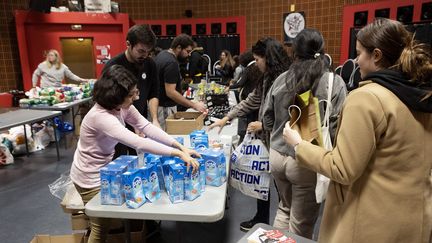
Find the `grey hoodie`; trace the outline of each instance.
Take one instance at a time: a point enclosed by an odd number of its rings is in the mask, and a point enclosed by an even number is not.
[[[284,155],[288,155],[294,157],[295,153],[293,147],[287,144],[286,143],[283,138],[283,130],[287,121],[290,119],[288,108],[293,102],[295,93],[293,89],[295,83],[293,71],[288,70],[280,75],[274,82],[265,100],[264,108],[262,118],[263,126],[264,130],[272,131],[270,137],[270,147],[275,150]],[[330,133],[333,142],[336,130],[338,115],[341,109],[347,94],[346,85],[340,76],[336,75],[334,77],[332,96],[332,104],[333,108],[330,117]],[[325,72],[321,77],[318,84],[313,93],[313,95],[320,100],[327,100],[327,94],[329,73]],[[320,102],[320,114],[321,120],[324,116],[324,102]]]

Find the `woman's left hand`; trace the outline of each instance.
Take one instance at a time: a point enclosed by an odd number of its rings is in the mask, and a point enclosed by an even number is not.
[[[256,121],[254,122],[249,123],[247,128],[247,132],[258,132],[262,131],[262,122]]]
[[[299,144],[302,140],[302,139],[299,133],[295,130],[291,128],[289,120],[285,125],[283,132],[283,136],[286,143],[292,146]]]

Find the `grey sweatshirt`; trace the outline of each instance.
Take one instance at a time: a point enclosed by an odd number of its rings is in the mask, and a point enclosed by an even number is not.
[[[293,89],[295,82],[293,72],[289,70],[281,74],[274,82],[265,100],[262,117],[263,126],[264,130],[271,130],[270,141],[270,147],[275,150],[284,155],[288,155],[294,157],[295,153],[293,147],[287,144],[286,143],[283,138],[283,130],[287,121],[290,119],[288,108],[293,102],[295,93]],[[330,117],[330,133],[333,142],[334,140],[337,124],[338,115],[341,109],[347,94],[346,85],[340,76],[336,75],[335,74],[333,83],[332,98],[331,102],[333,107]],[[314,95],[319,100],[326,100],[327,98],[328,81],[329,73],[326,71],[320,79],[318,85],[315,90]],[[324,102],[320,102],[320,116],[322,121],[324,115]]]
[[[41,78],[40,83],[40,88],[55,87],[60,87],[62,80],[66,77],[73,81],[80,82],[85,81],[73,73],[66,65],[62,63],[59,69],[56,68],[54,64],[49,68],[45,60],[44,62],[40,63],[37,68],[34,72],[32,78],[33,87],[36,86],[39,77]]]
[[[255,88],[248,96],[247,98],[235,106],[233,108],[226,116],[231,120],[238,117],[244,116],[250,113],[250,112],[258,110],[258,121],[261,121],[264,108],[264,101],[266,97],[266,94],[271,94],[267,91],[265,95],[261,90],[270,90],[266,86],[269,86],[269,82],[268,78],[264,78],[263,85],[263,89],[259,89]],[[269,141],[270,130],[263,129],[263,131],[260,135],[260,137],[266,144],[268,147]]]

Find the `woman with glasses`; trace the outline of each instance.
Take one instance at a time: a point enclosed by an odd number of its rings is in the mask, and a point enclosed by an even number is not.
[[[71,169],[70,177],[85,203],[91,200],[100,190],[100,175],[99,170],[113,159],[115,145],[120,142],[141,151],[162,155],[179,157],[195,170],[199,164],[190,155],[200,156],[197,152],[186,148],[159,128],[153,125],[139,113],[133,105],[134,100],[138,99],[139,93],[135,76],[121,65],[113,65],[105,71],[99,81],[95,83],[93,94],[95,104],[82,121],[80,136]],[[106,235],[110,224],[110,219],[90,217],[91,232],[88,242],[105,242]],[[126,122],[147,137],[142,137],[124,127]]]

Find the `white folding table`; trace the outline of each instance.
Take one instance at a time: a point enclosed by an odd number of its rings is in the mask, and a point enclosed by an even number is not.
[[[130,209],[124,204],[121,206],[101,205],[100,200],[100,194],[98,194],[87,203],[85,207],[85,211],[88,216],[93,217],[132,219],[165,220],[180,222],[216,222],[223,218],[226,204],[227,182],[218,187],[206,186],[204,193],[193,201],[185,201],[176,204],[172,204],[165,191],[161,192],[161,198],[153,203],[146,203],[137,209]],[[231,139],[231,142],[235,143],[237,138],[237,118],[223,128],[220,134],[218,134],[219,127],[208,132],[209,140],[222,139]],[[173,137],[183,137],[185,142],[185,146],[190,146],[189,140],[189,136],[185,135],[173,135]],[[227,170],[227,180],[229,176],[229,167],[230,155],[226,154]],[[130,242],[130,234],[126,241]],[[130,231],[127,227],[126,232]],[[234,98],[231,95],[230,99]],[[128,227],[128,222],[125,226]],[[180,235],[177,236],[179,240]]]
[[[29,153],[28,149],[27,136],[25,126],[25,124],[29,124],[49,119],[59,116],[62,114],[60,111],[35,110],[24,109],[0,109],[0,130],[6,129],[20,125],[24,125],[24,133],[27,156]],[[56,143],[57,159],[60,160],[58,142],[56,134],[56,129],[54,129],[54,135]]]

